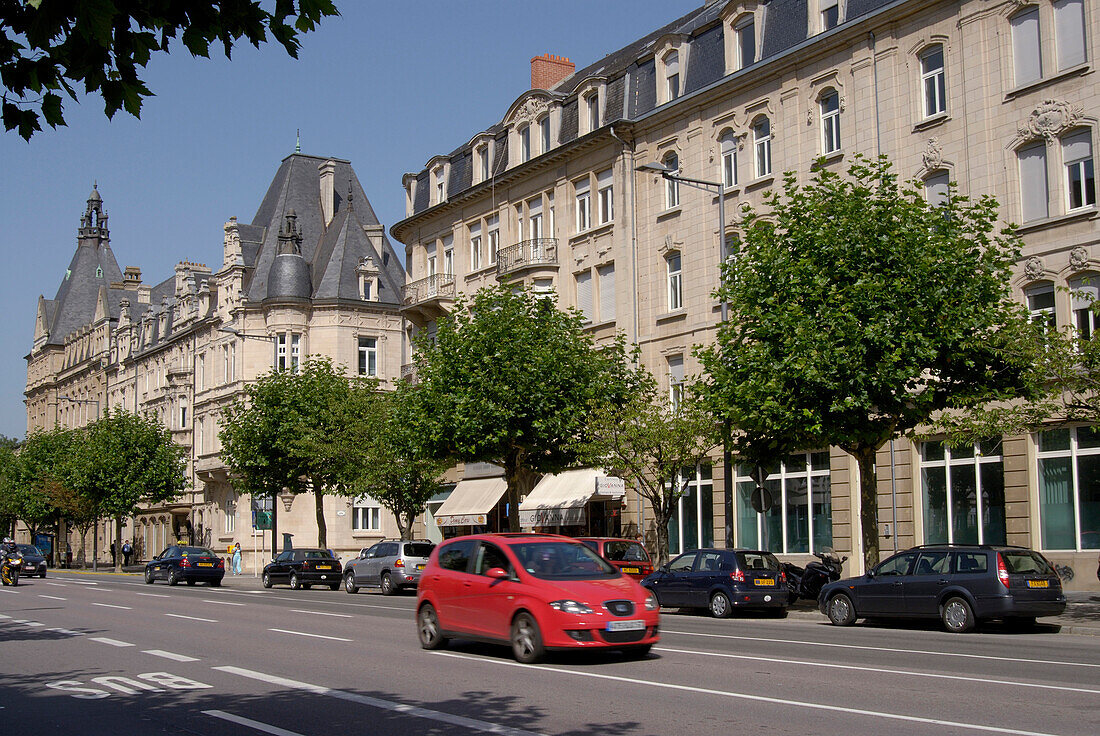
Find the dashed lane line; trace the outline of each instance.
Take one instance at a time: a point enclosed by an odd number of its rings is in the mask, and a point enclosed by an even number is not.
[[[116,647],[130,647],[135,646],[134,644],[105,637],[93,637],[88,640]]]
[[[213,600],[203,599],[202,598],[203,602],[222,605],[239,606],[244,606],[247,604],[228,601],[221,601]]]
[[[302,682],[232,666],[218,666],[211,669],[280,686],[332,697],[384,710],[427,719],[488,733],[501,734],[505,736],[540,736],[535,733],[485,721],[465,717],[405,704]]]
[[[287,630],[276,628],[270,628],[267,630],[275,632],[306,637],[323,639],[346,642],[352,642],[352,639],[304,632]]]
[[[187,615],[183,615],[170,613],[163,614],[166,616],[183,619],[194,621],[206,622],[211,623],[218,623],[218,621],[210,619]]]
[[[63,597],[47,595],[43,594],[39,594],[38,597],[49,599],[62,601],[66,601],[67,599]]]
[[[106,604],[94,602],[89,604],[93,606],[104,607],[126,610],[132,610],[132,607],[110,604]]]
[[[302,736],[301,734],[257,721],[218,710],[206,710],[201,712],[206,715],[251,728],[258,731],[276,736]]]
[[[294,612],[313,615],[334,617],[353,618],[353,616],[348,614],[342,614],[329,612],[325,612],[297,609],[290,609],[290,612]]]
[[[1056,736],[1047,732],[1037,732],[971,723],[965,723],[939,719],[854,708],[805,701],[801,701],[729,691],[645,680],[594,672],[554,668],[543,665],[524,665],[519,663],[455,653],[436,651],[433,655],[481,662],[492,665],[526,668],[567,675],[590,678],[669,690],[716,696],[771,705],[780,705],[813,710],[847,714],[872,718],[959,728],[966,732],[981,732],[1005,734],[1016,736]]]
[[[196,658],[163,650],[152,649],[150,650],[142,650],[143,653],[179,662],[189,662],[200,661]]]
[[[147,593],[139,592],[135,594],[139,596],[152,597],[167,598],[171,596],[165,594]]]

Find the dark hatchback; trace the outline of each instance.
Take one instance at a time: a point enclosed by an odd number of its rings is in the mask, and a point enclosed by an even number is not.
[[[334,591],[341,585],[341,564],[330,551],[323,549],[302,549],[285,550],[275,557],[272,562],[265,566],[262,575],[262,584],[266,589],[277,583],[287,583],[293,589],[309,589],[313,584],[326,585]]]
[[[959,633],[968,631],[983,620],[1000,619],[1023,625],[1033,625],[1036,617],[1060,615],[1067,607],[1060,580],[1052,565],[1039,553],[1024,547],[973,545],[923,545],[892,556],[861,577],[837,581],[824,586],[819,597],[819,609],[836,625],[849,625],[859,618],[939,618],[948,631]]]
[[[189,586],[204,581],[214,588],[220,586],[225,573],[224,560],[208,548],[178,545],[172,545],[146,563],[144,575],[145,583],[151,584],[158,579],[164,579],[173,586],[184,580]]]
[[[781,617],[786,615],[788,600],[785,575],[777,558],[771,552],[743,549],[722,549],[706,548],[682,554],[641,581],[642,585],[655,594],[662,607],[684,607],[707,608],[713,617],[720,618],[730,617],[734,609],[762,609]]]
[[[34,545],[26,544],[18,544],[17,546],[19,551],[23,557],[24,563],[22,575],[26,577],[37,575],[41,578],[47,577],[47,561],[44,554]]]

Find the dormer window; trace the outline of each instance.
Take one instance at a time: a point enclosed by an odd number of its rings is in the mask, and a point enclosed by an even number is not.
[[[527,162],[532,158],[531,137],[531,130],[529,125],[525,125],[519,129],[520,147],[520,152],[521,162]]]
[[[821,3],[819,7],[821,32],[829,30],[835,27],[839,24],[839,0],[820,0]]]
[[[751,16],[737,24],[735,29],[736,43],[736,55],[739,69],[748,67],[755,61],[756,55],[755,22]]]
[[[680,96],[680,80],[679,57],[678,52],[674,50],[669,52],[664,58],[665,72],[665,85],[666,101],[670,101],[675,99]]]
[[[585,106],[589,131],[593,131],[600,127],[599,95],[598,92],[594,92],[585,97]]]
[[[446,166],[440,166],[433,171],[433,186],[434,204],[440,204],[446,201],[447,196],[446,177]]]
[[[546,153],[552,148],[551,125],[550,115],[545,115],[537,122],[541,147],[539,153]]]
[[[487,181],[490,177],[490,164],[489,147],[487,143],[477,149],[477,158],[481,181]]]

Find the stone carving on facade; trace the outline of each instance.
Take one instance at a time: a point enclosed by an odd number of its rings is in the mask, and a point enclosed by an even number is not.
[[[1018,138],[1023,139],[1042,137],[1052,142],[1065,131],[1079,124],[1084,115],[1083,107],[1072,105],[1065,101],[1047,99],[1037,106],[1031,113],[1026,121],[1018,126]]]
[[[930,172],[940,169],[943,163],[942,147],[937,137],[930,137],[927,142],[925,149],[922,154],[922,160],[925,170]]]
[[[1083,270],[1087,268],[1089,264],[1088,252],[1085,248],[1080,246],[1073,249],[1069,255],[1069,263],[1072,270],[1077,271]]]
[[[515,112],[513,116],[513,122],[531,122],[545,113],[548,107],[548,101],[544,99],[535,97],[529,97]]]
[[[244,265],[243,257],[240,238],[238,221],[236,217],[231,217],[229,221],[225,223],[224,228],[225,233],[224,242],[224,266]]]
[[[1024,271],[1026,276],[1030,280],[1035,280],[1044,275],[1045,271],[1044,265],[1041,259],[1033,256],[1026,262]]]

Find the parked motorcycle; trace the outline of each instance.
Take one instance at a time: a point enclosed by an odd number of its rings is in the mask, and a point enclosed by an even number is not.
[[[5,586],[17,586],[24,560],[21,554],[17,552],[3,551],[0,555],[0,582]]]
[[[841,576],[842,565],[848,558],[839,556],[831,550],[813,554],[821,561],[812,561],[803,568],[791,563],[783,563],[782,567],[786,575],[788,590],[788,601],[792,604],[800,598],[816,601],[822,588],[826,583],[839,580]]]

